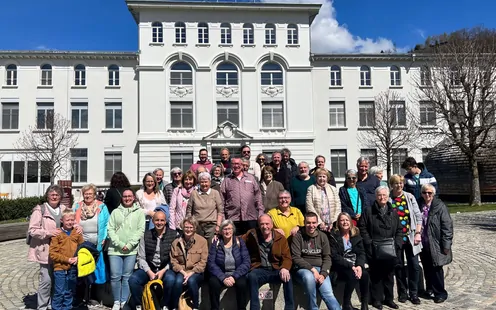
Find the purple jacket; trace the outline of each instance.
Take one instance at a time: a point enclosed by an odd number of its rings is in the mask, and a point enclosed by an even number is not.
[[[214,241],[210,247],[208,258],[207,267],[211,274],[219,279],[221,282],[228,277],[225,273],[225,263],[224,242],[222,237],[216,241]],[[233,237],[232,251],[236,267],[234,272],[232,275],[235,280],[247,274],[250,269],[250,257],[245,243],[241,237]]]

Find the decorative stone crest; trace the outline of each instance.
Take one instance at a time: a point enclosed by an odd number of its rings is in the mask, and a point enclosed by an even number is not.
[[[175,95],[182,98],[183,97],[189,94],[192,94],[193,92],[193,87],[191,86],[171,86],[170,88],[170,92]]]
[[[237,87],[227,86],[220,86],[216,88],[217,95],[218,94],[219,94],[227,98],[228,98],[234,95],[234,94],[238,94],[239,90]]]
[[[262,87],[261,92],[262,90],[262,93],[267,95],[271,97],[274,97],[279,94],[283,93],[283,87],[281,86],[269,86],[265,87]]]

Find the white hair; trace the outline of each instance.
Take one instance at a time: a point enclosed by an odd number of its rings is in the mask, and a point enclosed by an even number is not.
[[[202,179],[208,179],[210,181],[211,179],[211,175],[207,172],[201,172],[198,177],[199,182]]]
[[[369,168],[369,174],[374,175],[376,175],[383,172],[385,170],[381,167],[377,166],[372,166],[374,167]]]
[[[433,195],[436,195],[436,189],[432,184],[428,183],[422,185],[421,190],[422,192],[426,190],[427,189],[429,189],[433,191]]]

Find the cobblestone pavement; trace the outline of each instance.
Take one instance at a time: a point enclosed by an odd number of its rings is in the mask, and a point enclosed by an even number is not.
[[[455,233],[453,250],[454,254],[454,261],[445,268],[446,285],[449,295],[448,300],[442,304],[435,304],[431,301],[423,300],[421,306],[415,306],[408,302],[400,305],[400,309],[465,309],[469,310],[490,309],[496,309],[496,211],[458,214],[452,215],[455,223]],[[0,243],[0,309],[10,310],[28,308],[32,307],[38,282],[38,265],[26,261],[27,247],[23,240]],[[354,305],[359,305],[356,299]]]

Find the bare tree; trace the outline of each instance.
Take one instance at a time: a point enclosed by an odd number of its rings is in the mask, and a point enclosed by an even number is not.
[[[386,164],[387,179],[392,175],[393,155],[403,149],[410,149],[415,147],[415,143],[420,135],[417,114],[411,105],[407,105],[405,101],[397,92],[388,90],[380,93],[375,97],[374,104],[374,115],[368,116],[373,118],[373,126],[359,131],[358,140],[361,145],[377,150],[377,157],[378,161]]]
[[[71,127],[71,122],[59,114],[47,113],[45,119],[41,121],[44,129],[41,129],[37,126],[31,126],[21,134],[21,136],[15,144],[14,148],[24,155],[27,160],[41,162],[42,170],[45,169],[49,172],[51,184],[54,184],[56,177],[63,173],[67,172],[67,161],[70,157],[70,149],[76,147],[78,138],[76,134],[70,131]],[[40,120],[38,120],[38,125],[40,124]]]
[[[471,192],[470,205],[481,205],[481,196],[479,180],[478,159],[482,152],[494,144],[495,114],[496,44],[496,31],[482,28],[476,28],[457,31],[449,35],[444,34],[440,36],[430,38],[433,43],[421,54],[417,55],[425,64],[415,82],[416,94],[416,99],[430,104],[436,115],[437,124],[439,129],[434,133],[444,139],[448,145],[456,146],[466,157],[471,175]]]

